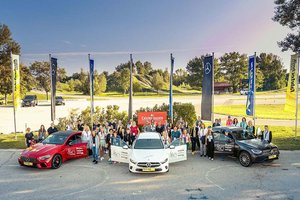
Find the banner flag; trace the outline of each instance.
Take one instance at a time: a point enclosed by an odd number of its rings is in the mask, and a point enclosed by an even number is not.
[[[201,119],[210,121],[212,120],[213,92],[214,71],[213,63],[214,57],[215,56],[208,56],[204,58],[203,66],[204,64],[202,87],[202,93],[201,112]]]
[[[18,110],[20,107],[20,70],[19,55],[11,54],[12,59],[12,63],[13,79],[13,101],[15,109]]]
[[[93,59],[89,59],[89,63],[90,69],[89,68],[90,75],[89,73],[90,81],[90,86],[91,102],[91,112],[94,113],[94,61]]]
[[[255,56],[250,56],[248,60],[248,92],[246,106],[246,114],[249,116],[254,116],[254,101],[255,83]]]
[[[51,56],[50,54],[50,65],[51,81],[51,121],[54,121],[55,119],[55,105],[56,89],[56,85],[57,69],[57,59],[52,57]]]
[[[297,54],[293,55],[291,55],[291,62],[289,76],[287,89],[286,96],[286,101],[284,110],[290,112],[295,112],[296,110],[296,90],[298,74],[298,63],[299,61],[297,57]]]
[[[169,99],[169,116],[172,123],[173,121],[173,91],[172,87],[173,83],[173,76],[174,64],[174,60],[175,60],[172,54],[171,55],[171,63],[170,78],[170,84]]]

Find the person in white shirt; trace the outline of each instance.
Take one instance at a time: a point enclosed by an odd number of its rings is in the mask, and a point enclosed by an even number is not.
[[[89,144],[90,144],[89,140],[90,141],[91,132],[89,126],[85,125],[84,124],[84,128],[82,132],[82,141],[83,143],[87,143],[87,148],[89,156],[91,153],[91,148]]]
[[[206,130],[205,125],[206,124],[202,123],[201,122],[199,132],[198,132],[200,143],[200,154],[201,158],[202,156],[206,157],[206,152],[207,154],[206,149],[205,140],[207,133],[207,128]]]

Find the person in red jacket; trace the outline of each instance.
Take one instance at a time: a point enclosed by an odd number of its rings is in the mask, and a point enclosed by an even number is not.
[[[132,125],[130,128],[130,144],[131,146],[137,136],[140,132],[139,127],[138,129],[138,125],[137,127],[135,120],[134,122],[133,120]]]

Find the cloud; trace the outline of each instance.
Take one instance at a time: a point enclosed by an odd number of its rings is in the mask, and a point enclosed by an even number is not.
[[[71,42],[67,40],[66,40],[61,41],[65,44],[71,45],[73,43]]]

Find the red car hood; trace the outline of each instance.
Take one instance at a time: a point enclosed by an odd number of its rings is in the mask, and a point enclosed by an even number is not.
[[[33,145],[33,146],[26,149],[21,153],[21,156],[31,157],[35,157],[42,156],[49,154],[52,155],[56,153],[62,146],[62,145],[49,144],[45,144],[40,143]]]

